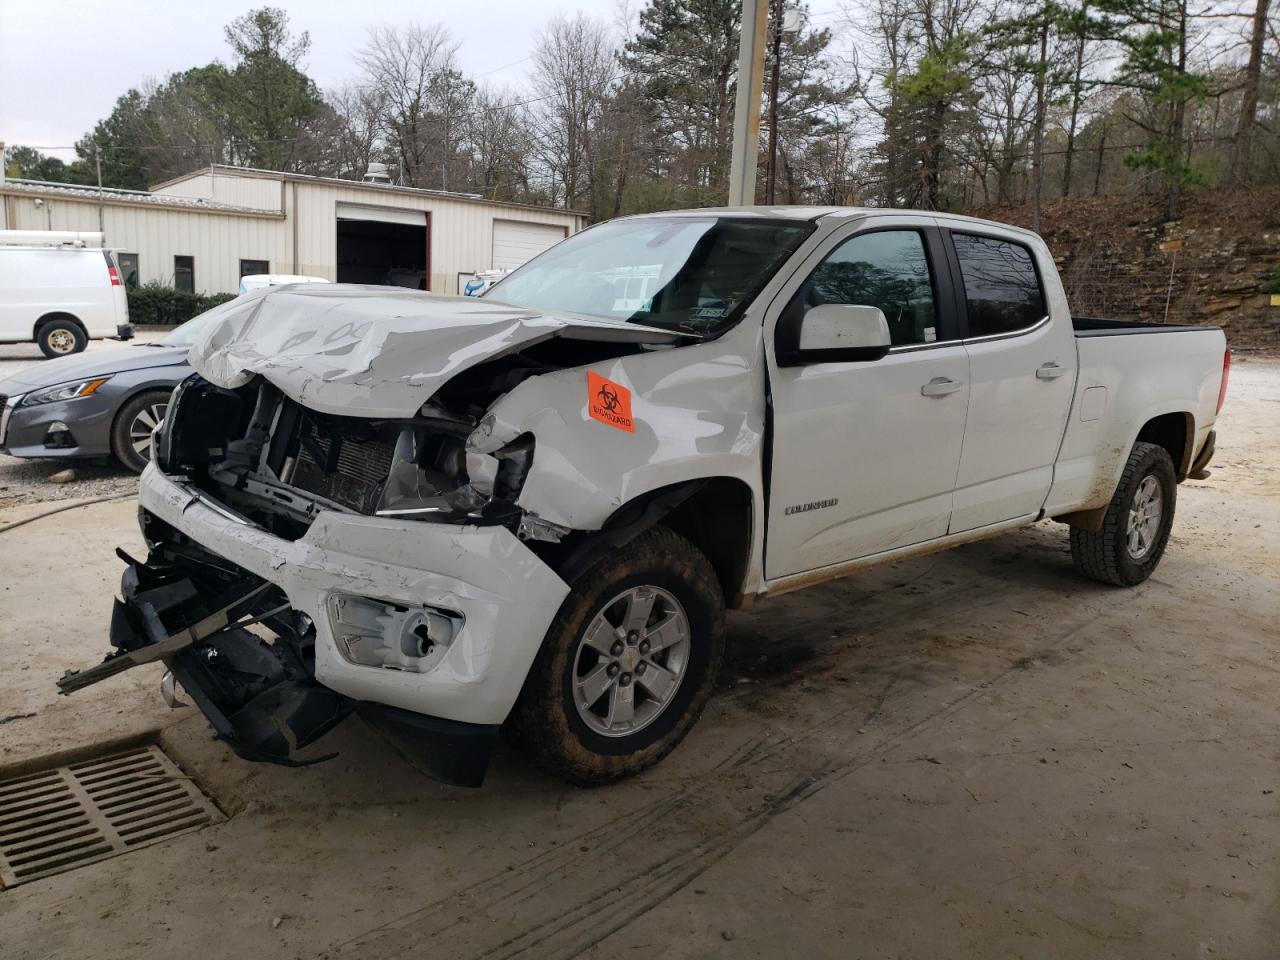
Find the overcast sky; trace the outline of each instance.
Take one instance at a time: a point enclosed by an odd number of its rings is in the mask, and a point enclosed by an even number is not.
[[[218,3],[183,0],[133,0],[127,4],[73,0],[0,0],[0,142],[34,146],[67,160],[75,158],[70,146],[109,113],[117,97],[146,79],[230,57],[221,29],[233,18],[262,3],[244,2]],[[614,0],[587,2],[544,0],[471,0],[467,2],[407,3],[401,0],[273,0],[290,14],[292,29],[310,32],[312,46],[307,65],[309,74],[326,90],[354,77],[353,54],[363,43],[368,26],[412,20],[444,22],[461,43],[459,56],[463,69],[484,82],[521,88],[529,67],[528,58],[539,28],[558,11],[580,10],[615,23],[617,16]],[[825,25],[836,17],[837,0],[812,0],[810,7],[816,24]]]

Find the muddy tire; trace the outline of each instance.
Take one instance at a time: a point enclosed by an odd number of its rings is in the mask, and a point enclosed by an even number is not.
[[[660,760],[681,741],[706,706],[720,668],[724,646],[724,600],[719,582],[707,558],[685,539],[666,527],[654,527],[596,564],[575,581],[551,626],[504,730],[538,767],[557,777],[579,785],[601,784],[635,774]]]
[[[37,331],[36,340],[38,346],[47,358],[55,358],[81,352],[87,347],[87,337],[83,329],[75,321],[68,319],[53,319],[42,324]]]
[[[113,424],[111,435],[111,445],[114,456],[125,467],[136,473],[141,473],[151,460],[151,432],[164,416],[171,396],[170,391],[148,391],[131,398],[120,409]]]
[[[1147,442],[1136,442],[1130,454],[1119,484],[1107,509],[1101,529],[1093,531],[1072,527],[1070,534],[1071,553],[1077,571],[1094,580],[1119,586],[1133,586],[1146,580],[1159,564],[1167,544],[1174,517],[1177,484],[1174,466],[1168,452],[1162,447]]]

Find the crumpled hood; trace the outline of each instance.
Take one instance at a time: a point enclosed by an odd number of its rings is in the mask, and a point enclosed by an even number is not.
[[[239,297],[213,309],[220,319],[209,324],[190,350],[189,362],[204,378],[224,388],[236,388],[259,374],[296,401],[315,411],[348,416],[410,418],[450,378],[469,367],[553,337],[629,343],[672,343],[681,335],[625,322],[588,317],[550,315],[485,299],[440,296],[394,287],[316,284],[268,288]]]
[[[179,364],[186,361],[186,348],[153,346],[138,344],[100,350],[94,349],[68,356],[49,359],[36,363],[0,380],[0,394],[12,395],[40,388],[94,377]]]

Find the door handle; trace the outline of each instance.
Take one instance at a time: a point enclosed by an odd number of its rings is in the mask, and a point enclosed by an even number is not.
[[[960,390],[962,386],[961,382],[945,377],[935,377],[921,388],[921,395],[927,397],[943,397]]]
[[[1068,368],[1062,366],[1055,362],[1047,362],[1039,367],[1036,372],[1036,378],[1044,380],[1050,380],[1058,378],[1068,372]]]

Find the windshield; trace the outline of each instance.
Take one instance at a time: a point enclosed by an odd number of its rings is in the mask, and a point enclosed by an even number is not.
[[[167,347],[190,347],[208,324],[212,311],[206,311],[179,326],[158,339],[151,341],[148,345]],[[218,316],[223,315],[219,311]]]
[[[567,239],[495,284],[484,296],[510,304],[550,312],[567,312],[625,321],[706,336],[715,335],[732,325],[763,286],[814,227],[807,221],[711,217],[669,217],[607,222]]]

